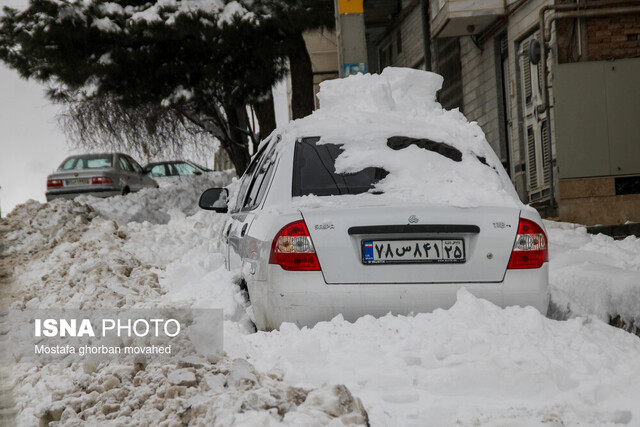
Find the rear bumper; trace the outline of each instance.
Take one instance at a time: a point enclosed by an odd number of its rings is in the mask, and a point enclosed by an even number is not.
[[[98,188],[92,187],[94,188],[88,188],[68,190],[69,189],[62,189],[58,191],[47,191],[45,194],[47,201],[59,198],[72,199],[80,195],[90,195],[96,197],[108,197],[116,195],[120,195],[122,192],[121,188],[113,187]]]
[[[347,321],[353,321],[365,315],[383,316],[389,313],[405,315],[411,313],[430,312],[438,308],[447,309],[455,303],[457,290],[463,287],[476,296],[487,300],[501,307],[516,305],[523,306],[532,306],[546,316],[549,302],[548,281],[548,262],[539,269],[531,270],[508,270],[502,283],[368,284],[326,285],[321,272],[296,272],[284,271],[278,266],[269,265],[269,282],[256,281],[248,283],[257,327],[266,330],[278,328],[282,322],[290,322],[301,326],[312,326],[318,322],[329,320],[341,313]]]

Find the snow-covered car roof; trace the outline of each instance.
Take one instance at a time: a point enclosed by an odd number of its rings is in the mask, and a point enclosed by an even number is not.
[[[523,207],[508,176],[477,123],[468,121],[458,109],[446,110],[436,101],[436,93],[442,87],[443,79],[439,74],[412,69],[388,67],[380,74],[355,75],[342,79],[329,80],[321,83],[319,92],[320,108],[307,117],[292,122],[273,133],[281,135],[283,146],[304,137],[321,136],[319,143],[341,144],[344,150],[335,163],[337,173],[353,173],[368,167],[381,167],[390,173],[377,184],[375,189],[384,193],[375,197],[384,197],[425,204],[466,207],[481,206],[494,206]],[[407,137],[416,140],[408,142],[396,137]],[[448,156],[441,154],[443,150],[453,154]]]

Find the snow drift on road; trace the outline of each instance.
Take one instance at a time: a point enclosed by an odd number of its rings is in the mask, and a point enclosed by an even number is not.
[[[230,346],[242,346],[242,338],[253,331],[245,298],[234,281],[234,274],[226,271],[219,249],[219,237],[225,216],[203,211],[193,214],[201,187],[219,186],[229,181],[229,175],[211,174],[208,178],[198,177],[163,183],[161,189],[150,189],[126,196],[107,199],[79,198],[73,201],[58,200],[45,204],[30,202],[18,207],[0,223],[0,231],[4,237],[3,266],[13,271],[13,281],[2,284],[3,305],[16,309],[53,308],[138,308],[163,306],[224,309],[225,342]],[[259,372],[245,359],[223,358],[214,363],[195,357],[187,362],[133,366],[112,362],[39,365],[17,364],[12,368],[13,398],[19,411],[18,425],[59,422],[63,425],[94,424],[165,424],[200,423],[206,425],[266,425],[283,423],[287,425],[324,425],[333,420],[336,425],[366,424],[366,414],[360,401],[341,385],[302,389],[288,386],[277,373]]]
[[[562,322],[546,319],[536,309],[515,307],[502,309],[484,300],[478,299],[464,289],[459,291],[456,304],[449,309],[409,317],[388,315],[380,319],[365,316],[351,325],[340,318],[301,330],[290,324],[283,326],[279,332],[253,334],[245,340],[250,361],[260,370],[280,369],[288,383],[300,387],[317,387],[339,382],[344,384],[363,401],[373,425],[420,426],[471,425],[604,425],[608,423],[640,424],[640,408],[636,403],[640,390],[640,368],[636,365],[640,351],[640,339],[589,317]]]
[[[218,185],[226,179],[218,175],[208,184],[197,179],[166,183],[159,189],[107,200],[89,198],[40,204],[32,201],[15,209],[0,225],[5,245],[2,261],[13,270],[13,281],[6,284],[12,307],[138,307],[165,306],[220,307],[224,309],[225,356],[215,363],[199,360],[142,366],[113,363],[34,366],[18,363],[11,373],[20,426],[57,421],[62,425],[117,424],[276,425],[357,425],[369,422],[372,426],[445,425],[639,425],[640,411],[636,398],[640,393],[640,339],[601,321],[611,315],[636,315],[640,310],[638,295],[639,239],[631,238],[621,241],[586,234],[579,226],[550,223],[552,297],[558,306],[571,307],[573,320],[551,321],[530,307],[501,309],[462,290],[452,309],[411,316],[364,317],[351,324],[338,317],[308,330],[285,324],[280,331],[252,333],[247,303],[234,281],[235,273],[224,269],[219,238],[225,215],[195,210],[195,185]],[[156,212],[146,212],[144,206],[155,206]]]
[[[147,221],[153,223],[167,223],[171,217],[171,213],[180,212],[186,215],[192,215],[199,211],[197,203],[202,192],[211,187],[221,187],[227,184],[236,173],[230,171],[220,173],[207,173],[200,176],[186,177],[155,178],[162,190],[146,188],[138,192],[125,196],[119,196],[103,199],[96,198],[89,196],[82,196],[75,199],[76,201],[89,204],[99,213],[106,217],[119,220],[124,223],[132,221],[140,222]]]
[[[550,265],[550,282],[553,299],[553,315],[561,318],[575,316],[595,315],[605,322],[609,322],[611,318],[619,316],[626,325],[640,327],[640,239],[632,235],[619,241],[602,234],[594,235],[588,234],[585,227],[574,224],[565,223],[545,222],[549,234],[550,252],[553,261]]]

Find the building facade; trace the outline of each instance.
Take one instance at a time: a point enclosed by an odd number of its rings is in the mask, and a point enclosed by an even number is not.
[[[603,0],[483,0],[364,0],[364,14],[370,71],[377,72],[388,66],[402,66],[436,71],[446,78],[438,99],[447,108],[459,108],[470,120],[477,121],[511,177],[522,200],[540,209],[544,215],[587,224],[609,224],[640,220],[640,120],[634,119],[640,109],[640,2]],[[544,50],[539,43],[545,39]]]

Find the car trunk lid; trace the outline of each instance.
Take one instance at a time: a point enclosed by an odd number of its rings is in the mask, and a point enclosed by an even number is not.
[[[404,208],[386,206],[345,206],[338,208],[300,208],[314,244],[325,280],[329,284],[382,283],[449,283],[472,282],[499,282],[503,280],[516,236],[520,212],[518,208],[490,207],[465,208],[416,206]]]
[[[80,169],[65,171],[58,171],[48,176],[48,180],[61,180],[63,185],[60,187],[74,187],[79,186],[92,185],[92,178],[97,177],[102,177],[110,175],[109,171],[113,173],[113,169],[109,168],[97,168],[93,169]]]

